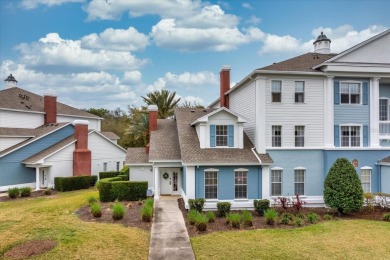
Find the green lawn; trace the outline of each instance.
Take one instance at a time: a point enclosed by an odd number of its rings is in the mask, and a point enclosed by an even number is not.
[[[38,257],[38,259],[147,259],[149,246],[149,233],[143,230],[136,228],[125,227],[119,224],[110,224],[83,222],[73,213],[80,207],[87,204],[87,198],[93,195],[98,197],[97,191],[89,190],[60,193],[53,198],[46,197],[8,202],[0,202],[0,257],[9,248],[15,245],[29,240],[44,239],[51,239],[57,241],[58,245],[53,250]]]
[[[390,259],[390,223],[386,222],[362,220],[335,220],[318,224],[296,229],[282,230],[257,230],[233,232],[220,232],[202,236],[191,238],[192,245],[197,259],[313,259]]]

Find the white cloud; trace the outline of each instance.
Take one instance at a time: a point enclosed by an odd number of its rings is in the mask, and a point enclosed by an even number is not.
[[[25,43],[18,45],[17,49],[19,50],[22,56],[21,58],[22,62],[26,64],[27,67],[31,67],[37,69],[41,68],[63,70],[69,69],[85,71],[94,70],[109,70],[114,69],[121,70],[138,69],[148,61],[144,60],[140,60],[128,52],[123,52],[108,50],[92,50],[82,48],[79,40],[67,40],[63,39],[56,33],[50,33],[38,41],[29,44]]]
[[[150,92],[159,91],[165,88],[166,85],[166,81],[162,78],[158,78],[156,81],[149,85],[148,84],[147,91]]]
[[[245,23],[249,24],[258,25],[261,23],[261,19],[254,15],[253,15],[248,19],[247,19]]]
[[[81,42],[80,47],[88,49],[102,49],[118,51],[137,51],[145,49],[149,42],[148,36],[144,34],[139,32],[133,27],[129,27],[128,29],[117,29],[109,28],[105,30],[99,34],[93,33],[85,36],[81,38]]]
[[[216,75],[211,72],[203,71],[204,72],[199,72],[195,73],[185,72],[181,74],[177,75],[170,72],[166,73],[164,77],[168,85],[181,86],[185,87],[202,86],[213,85],[218,84],[218,79]]]
[[[267,34],[263,41],[263,45],[261,50],[260,53],[268,53],[266,54],[273,53],[290,52],[297,51],[300,45],[300,41],[289,35],[283,36],[268,34]]]
[[[123,78],[124,83],[125,82],[134,83],[140,83],[142,79],[142,73],[140,71],[136,70],[137,71],[125,71]]]
[[[64,4],[69,3],[81,3],[86,1],[84,0],[22,0],[20,4],[21,7],[25,9],[34,9],[41,5],[50,7]]]
[[[248,3],[244,3],[243,2],[242,7],[248,9],[253,9],[253,7]]]

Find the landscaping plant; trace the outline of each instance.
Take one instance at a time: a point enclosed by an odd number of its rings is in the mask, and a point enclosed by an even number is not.
[[[265,210],[269,209],[270,205],[270,201],[266,199],[262,199],[264,200],[254,200],[254,205],[255,211],[260,215],[258,216],[263,216]]]
[[[45,189],[44,191],[44,195],[51,195],[52,194],[52,190],[50,189]]]
[[[201,198],[196,198],[198,199],[189,199],[188,201],[190,209],[194,209],[198,211],[198,212],[202,212],[204,207],[205,199]]]
[[[148,222],[152,221],[153,215],[153,207],[150,206],[145,204],[141,209],[141,217],[142,221],[147,222]]]
[[[363,190],[361,186],[361,183],[355,169],[351,163],[345,158],[338,158],[335,162],[330,169],[326,177],[324,187],[324,200],[327,205],[332,208],[336,209],[341,214],[349,212],[357,211],[362,207],[363,203]]]
[[[235,228],[239,229],[240,227],[241,219],[241,215],[238,213],[231,213],[226,216],[227,220],[227,224],[228,223],[234,228]]]
[[[325,214],[323,217],[324,220],[332,220],[333,218],[334,217],[330,214]]]
[[[198,212],[195,218],[195,226],[197,231],[206,231],[207,229],[207,225],[209,220],[208,220],[207,216]]]
[[[280,218],[281,223],[285,225],[289,225],[294,219],[294,216],[290,213],[285,212],[284,214],[283,212]]]
[[[187,217],[189,221],[190,226],[191,225],[195,225],[197,215],[201,214],[200,213],[194,209],[192,209],[188,211]]]
[[[304,224],[304,222],[302,218],[296,217],[295,216],[294,221],[295,225],[299,227],[302,227]]]
[[[215,216],[214,212],[210,211],[209,210],[206,214],[207,218],[208,218],[208,222],[210,223],[214,223],[215,221]]]
[[[242,222],[244,226],[252,226],[253,224],[253,217],[251,212],[247,210],[244,210],[242,214]]]
[[[369,211],[373,211],[374,209],[375,199],[375,195],[371,193],[364,193],[364,198],[365,208]]]
[[[275,209],[271,208],[269,209],[264,212],[264,216],[266,220],[266,223],[269,225],[275,225],[278,215],[277,211]]]
[[[300,211],[303,207],[303,206],[306,202],[302,200],[299,196],[299,194],[297,194],[296,193],[295,198],[292,203],[292,207],[294,208],[297,213],[301,212]]]
[[[308,222],[309,222],[313,224],[318,222],[319,220],[319,215],[315,213],[309,213],[308,215],[307,213],[307,218]]]
[[[125,207],[120,203],[118,202],[114,204],[112,208],[112,218],[115,220],[119,220],[123,218],[124,217],[125,209]]]
[[[153,208],[154,202],[154,200],[152,199],[148,199],[145,201],[145,205],[150,207]]]
[[[90,196],[90,198],[89,196],[87,200],[89,205],[91,206],[93,204],[97,203],[98,201],[94,196]]]
[[[92,214],[95,218],[100,218],[102,215],[101,207],[99,203],[94,203],[89,206],[91,206],[91,210]]]
[[[224,217],[228,214],[229,214],[231,206],[231,203],[229,202],[218,202],[217,205],[218,216],[220,217]]]
[[[383,220],[388,221],[390,221],[390,213],[387,213],[383,215]]]
[[[19,196],[20,192],[20,190],[19,189],[15,187],[16,188],[9,188],[8,190],[8,194],[9,198],[15,198]]]
[[[30,197],[31,195],[31,191],[32,191],[31,187],[23,187],[21,188],[20,189],[20,193],[21,197]]]

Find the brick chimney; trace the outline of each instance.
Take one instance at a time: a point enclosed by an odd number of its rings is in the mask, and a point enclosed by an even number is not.
[[[73,122],[74,128],[74,136],[76,140],[75,149],[73,153],[73,176],[87,175],[91,175],[91,152],[88,148],[88,126],[89,122],[86,120],[76,120]]]
[[[149,142],[146,146],[146,153],[149,153],[150,144],[150,140],[151,132],[157,130],[157,121],[158,109],[157,105],[150,105],[148,106],[149,116],[149,133],[148,131],[149,138]]]
[[[44,102],[45,120],[45,124],[56,123],[57,123],[57,97],[54,95],[49,94],[45,94],[44,97]]]
[[[223,107],[229,108],[229,95],[224,93],[230,90],[230,66],[226,65],[224,65],[221,70],[220,73],[220,106]]]

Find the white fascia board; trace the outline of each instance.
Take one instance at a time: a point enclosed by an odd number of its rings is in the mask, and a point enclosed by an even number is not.
[[[154,164],[155,163],[180,163],[183,161],[179,160],[150,160],[150,162]]]
[[[327,64],[325,68],[323,70],[328,73],[329,72],[351,73],[375,73],[375,74],[382,73],[390,74],[390,66],[381,66],[383,67],[375,66],[355,66],[350,64],[346,65],[336,64]],[[377,75],[380,77],[383,75],[381,74]],[[361,77],[360,74],[357,76]]]
[[[89,135],[93,133],[94,133],[98,134],[101,137],[108,141],[108,142],[121,150],[126,153],[128,152],[123,148],[117,144],[113,142],[108,138],[102,134],[100,133],[98,132],[100,131],[94,130],[91,131],[87,134]]]
[[[9,135],[0,135],[0,137],[9,138],[32,138],[35,136],[33,135],[28,135],[30,136],[25,135],[23,136]]]
[[[231,110],[226,108],[227,107],[221,107],[216,110],[211,112],[210,113],[203,116],[196,120],[192,123],[191,122],[191,126],[195,125],[199,123],[204,123],[208,122],[208,118],[213,115],[218,113],[222,111],[224,111],[235,116],[238,120],[236,121],[239,123],[243,123],[247,122],[247,119],[246,119],[242,116]]]
[[[45,114],[45,112],[35,111],[22,110],[18,109],[2,108],[0,108],[0,110],[9,111],[17,112],[28,113],[41,114]]]
[[[64,149],[68,147],[76,142],[76,140],[72,141],[72,142],[68,144],[63,146],[57,150],[46,156],[42,158],[35,162],[33,163],[36,164],[40,164],[44,163],[44,160],[59,152]],[[29,163],[23,163],[26,164],[31,164]]]
[[[152,163],[126,163],[126,161],[124,165],[131,167],[132,166],[151,166],[154,164]]]
[[[256,166],[265,165],[269,165],[269,164],[251,163],[191,163],[187,164],[183,164],[183,166]]]

